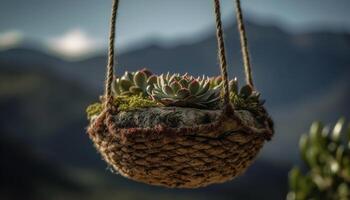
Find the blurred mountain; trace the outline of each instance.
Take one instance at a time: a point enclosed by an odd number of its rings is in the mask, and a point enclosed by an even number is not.
[[[350,118],[348,103],[350,96],[350,34],[320,32],[295,35],[289,34],[275,27],[266,27],[249,23],[247,28],[249,33],[250,47],[253,60],[254,75],[258,89],[267,101],[267,106],[276,122],[276,136],[263,150],[257,162],[250,168],[246,174],[235,181],[198,190],[169,190],[132,182],[103,170],[106,166],[94,149],[85,132],[87,122],[84,111],[87,105],[97,100],[102,91],[105,72],[106,57],[102,55],[79,61],[65,61],[44,51],[23,47],[0,52],[0,133],[12,133],[13,137],[24,142],[39,157],[45,158],[57,168],[84,182],[91,190],[90,194],[83,193],[87,199],[101,199],[101,195],[107,198],[116,195],[121,199],[139,199],[166,198],[169,194],[176,199],[208,199],[212,198],[223,199],[283,199],[286,191],[287,172],[291,164],[298,161],[297,145],[298,137],[306,130],[312,120],[318,119],[332,122],[342,115]],[[214,75],[219,74],[216,52],[216,43],[213,30],[206,35],[201,35],[204,39],[194,43],[167,48],[155,45],[148,46],[122,53],[118,58],[118,75],[125,70],[135,70],[142,67],[147,67],[156,73],[173,72]],[[234,28],[230,27],[226,32],[226,42],[230,73],[237,75],[242,83],[243,77],[238,36]],[[5,158],[14,162],[21,161],[22,157],[11,156]],[[51,169],[50,165],[35,166],[35,169]],[[52,172],[53,175],[44,173],[43,177],[54,177],[61,172]],[[8,173],[16,173],[17,167],[8,167]],[[272,188],[276,191],[268,193]]]
[[[47,160],[35,154],[31,148],[27,144],[4,135],[3,131],[0,140],[1,157],[2,161],[0,167],[1,178],[0,181],[0,195],[1,199],[8,199],[17,200],[26,199],[30,200],[46,198],[56,194],[54,191],[62,192],[75,193],[84,192],[83,188],[73,181],[68,179],[60,169],[58,166],[53,164]]]
[[[349,74],[350,56],[350,34],[344,33],[319,32],[300,34],[290,34],[276,27],[270,26],[269,27],[248,23],[247,28],[255,80],[258,88],[268,99],[269,104],[282,105],[303,99],[305,95],[311,94],[318,91],[323,91],[324,86],[335,82],[340,75]],[[151,45],[130,51],[121,53],[118,57],[118,75],[127,70],[135,70],[142,67],[146,67],[157,73],[172,72],[190,73],[196,75],[206,74],[211,76],[219,74],[216,49],[216,42],[214,30],[209,30],[197,38],[204,38],[197,42],[183,45],[179,39],[179,46],[169,47],[164,47],[156,45]],[[0,52],[0,66],[14,65],[18,68],[50,68],[66,79],[77,80],[85,84],[90,89],[101,92],[104,78],[106,61],[106,54],[75,62],[67,62],[48,54],[23,47]],[[225,36],[230,75],[236,75],[243,83],[243,75],[238,35],[235,26],[229,26],[225,32]]]

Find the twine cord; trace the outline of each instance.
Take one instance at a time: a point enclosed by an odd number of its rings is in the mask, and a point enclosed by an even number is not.
[[[113,0],[112,11],[110,23],[109,43],[108,56],[108,60],[106,77],[105,84],[105,108],[108,110],[112,109],[112,103],[113,99],[112,92],[112,86],[114,74],[114,59],[115,50],[114,46],[115,42],[115,35],[117,12],[118,10],[119,0]]]
[[[218,49],[218,56],[220,64],[221,74],[223,81],[223,103],[224,107],[228,107],[230,105],[229,92],[229,87],[228,78],[227,67],[226,54],[225,50],[223,33],[220,6],[220,1],[218,0],[214,0],[214,7],[216,22],[216,33]]]
[[[254,87],[254,85],[252,75],[251,63],[250,58],[248,46],[248,41],[242,13],[241,4],[240,0],[235,0],[236,8],[236,12],[237,24],[240,37],[241,50],[242,54],[243,62],[244,66],[246,83],[252,87],[253,89]]]

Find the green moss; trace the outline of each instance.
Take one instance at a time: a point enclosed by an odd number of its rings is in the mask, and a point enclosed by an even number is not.
[[[90,119],[92,118],[90,117],[97,115],[102,112],[103,108],[102,109],[102,104],[100,103],[96,103],[89,105],[86,110],[87,114],[87,118]]]
[[[120,96],[114,97],[114,104],[118,106],[119,110],[124,111],[129,111],[138,108],[155,107],[160,106],[160,105],[153,101],[140,96]],[[92,119],[90,118],[101,113],[103,109],[103,104],[99,102],[89,105],[86,110],[88,119]]]
[[[138,108],[154,107],[159,106],[157,103],[152,100],[144,98],[140,96],[119,96],[115,98],[115,101],[116,105],[119,105],[119,109],[122,111],[127,111],[132,110]]]

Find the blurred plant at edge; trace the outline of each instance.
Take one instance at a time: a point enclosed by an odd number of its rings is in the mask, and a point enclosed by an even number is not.
[[[350,124],[345,129],[345,119],[341,118],[336,124],[332,130],[327,126],[319,122],[314,122],[311,127],[309,134],[305,134],[300,138],[299,145],[301,156],[306,165],[307,173],[303,173],[298,167],[294,167],[289,174],[289,183],[290,191],[287,196],[287,200],[350,200]]]

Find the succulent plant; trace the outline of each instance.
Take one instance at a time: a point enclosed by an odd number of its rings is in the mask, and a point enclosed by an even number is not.
[[[169,74],[163,74],[157,77],[157,81],[154,85],[149,85],[147,89],[150,96],[156,101],[161,103],[166,106],[194,107],[197,108],[210,108],[214,105],[218,103],[220,99],[220,86],[217,86],[210,88],[210,82],[209,78],[201,77],[195,78],[186,74],[185,75],[175,74],[171,75]]]
[[[215,77],[211,77],[210,80],[210,88],[219,87],[221,87],[223,83],[222,81],[222,77],[221,76],[217,76]],[[233,78],[235,79],[229,80],[229,88],[231,93],[233,93],[237,94],[238,90],[238,85],[237,78]]]
[[[340,119],[331,132],[328,126],[325,126],[318,122],[312,124],[309,135],[303,135],[300,140],[299,145],[302,158],[306,164],[307,171],[304,175],[299,168],[295,167],[289,172],[289,179],[290,191],[287,197],[288,200],[307,200],[311,199],[316,200],[350,200],[350,125],[347,131],[344,130],[345,119]]]
[[[260,112],[264,113],[265,112],[263,107],[264,101],[260,99],[260,95],[261,94],[256,91],[254,91],[252,87],[248,85],[244,85],[243,87],[239,89],[237,78],[233,78],[235,79],[229,80],[229,83],[230,99],[235,108],[235,109],[242,110],[248,110],[254,112],[258,115],[259,111]],[[220,76],[215,76],[217,77],[212,77],[210,78],[210,82],[211,88],[214,87],[222,86],[222,77]]]
[[[148,85],[151,85],[155,83],[157,79],[155,75],[153,75],[150,71],[146,69],[144,69],[134,72],[128,72],[126,71],[122,77],[114,79],[113,90],[115,96],[123,95],[125,96],[140,95],[144,97],[148,96],[146,89]]]

